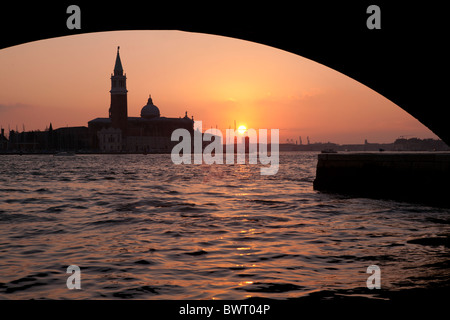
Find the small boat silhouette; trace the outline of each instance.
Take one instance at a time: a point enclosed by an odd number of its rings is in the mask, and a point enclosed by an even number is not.
[[[333,149],[324,149],[320,152],[323,153],[337,153],[337,151]]]
[[[59,152],[55,154],[53,155],[55,156],[75,156],[75,153],[69,152]]]

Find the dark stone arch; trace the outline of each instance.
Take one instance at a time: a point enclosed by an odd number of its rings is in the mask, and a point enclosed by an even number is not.
[[[381,9],[381,30],[368,30],[366,23],[368,16],[366,9],[374,1],[359,0],[354,1],[323,1],[274,3],[262,2],[254,6],[244,6],[243,2],[232,1],[213,3],[208,6],[198,4],[170,2],[122,2],[118,4],[81,4],[81,30],[68,30],[65,23],[68,16],[64,13],[70,3],[44,4],[38,1],[24,6],[19,3],[13,3],[0,21],[0,28],[5,31],[0,40],[1,48],[41,39],[85,33],[120,30],[178,30],[211,34],[236,38],[260,43],[291,52],[325,65],[350,77],[373,89],[405,110],[420,121],[450,145],[450,127],[444,113],[448,103],[443,81],[447,77],[449,49],[444,45],[447,41],[446,11],[436,5],[415,5],[408,2],[379,0],[375,2]]]

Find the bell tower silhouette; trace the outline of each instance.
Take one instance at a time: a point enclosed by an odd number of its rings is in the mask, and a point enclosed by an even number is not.
[[[115,63],[114,72],[111,76],[111,102],[109,112],[109,116],[113,128],[120,128],[122,131],[122,135],[126,135],[127,129],[128,116],[127,107],[127,94],[128,90],[126,88],[126,74],[124,74],[119,52],[120,46],[117,49],[117,54]]]

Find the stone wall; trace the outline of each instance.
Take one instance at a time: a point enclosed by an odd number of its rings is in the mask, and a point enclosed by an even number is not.
[[[450,153],[433,153],[355,153],[319,154],[314,189],[320,191],[347,194],[357,196],[392,199],[426,203],[436,205],[450,206]]]

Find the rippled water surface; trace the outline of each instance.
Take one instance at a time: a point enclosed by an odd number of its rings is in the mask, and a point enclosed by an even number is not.
[[[280,299],[303,296],[323,291],[344,290],[375,296],[374,290],[366,289],[367,267],[374,264],[381,268],[383,289],[392,290],[423,289],[446,286],[449,281],[449,210],[405,203],[324,194],[313,191],[317,153],[281,153],[279,172],[273,176],[261,176],[258,165],[173,165],[169,155],[79,155],[71,157],[57,157],[46,155],[0,156],[0,299],[71,298],[112,299],[242,299],[248,297],[266,297]],[[78,265],[81,269],[81,290],[67,290],[68,265]]]

